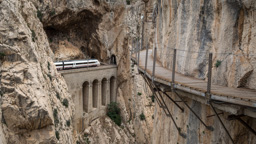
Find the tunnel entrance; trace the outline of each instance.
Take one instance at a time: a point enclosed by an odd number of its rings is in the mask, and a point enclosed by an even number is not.
[[[116,57],[117,56],[113,55],[112,54],[110,64],[115,64],[116,66]]]

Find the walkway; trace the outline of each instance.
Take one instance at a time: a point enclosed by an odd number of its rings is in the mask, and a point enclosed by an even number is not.
[[[214,100],[226,102],[241,105],[252,107],[256,107],[256,90],[247,89],[243,88],[233,88],[222,86],[216,85],[212,85],[211,88],[211,99]],[[204,97],[206,97],[207,87],[207,82],[203,80],[198,79],[191,77],[186,76],[178,73],[175,73],[175,88],[184,91],[198,95]],[[156,62],[155,75],[154,81],[167,85],[171,86],[172,76],[172,71],[163,67],[162,66],[159,62]],[[150,78],[152,79],[153,63],[153,61],[152,50],[149,50],[148,54],[147,71],[146,75]],[[139,69],[143,73],[145,69],[146,51],[146,50],[144,50],[140,52],[140,56]],[[134,56],[133,56],[132,60],[136,60]]]

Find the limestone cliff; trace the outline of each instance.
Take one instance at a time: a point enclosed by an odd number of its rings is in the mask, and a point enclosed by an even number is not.
[[[46,33],[45,33],[42,25],[36,14],[36,8],[32,2],[24,0],[19,1],[13,0],[7,0],[5,1],[0,1],[0,23],[1,27],[0,32],[1,40],[0,44],[1,58],[1,109],[2,113],[1,118],[2,122],[1,125],[4,135],[2,141],[4,143],[72,143],[73,139],[72,132],[72,126],[73,105],[64,80],[57,72],[53,63],[53,54],[49,46]],[[66,106],[62,104],[64,100],[69,102]]]
[[[146,9],[153,7],[152,20],[154,34],[146,33],[145,36],[148,39],[153,39],[153,44],[151,47],[157,47],[157,54],[159,62],[170,70],[172,67],[173,49],[177,49],[177,57],[176,72],[186,75],[202,79],[206,79],[208,71],[208,54],[213,52],[213,74],[212,78],[214,84],[223,85],[231,87],[243,87],[255,89],[255,35],[255,7],[256,2],[253,0],[226,0],[222,1],[198,0],[188,1],[190,0],[149,0]],[[185,112],[183,113],[165,97],[165,100],[170,111],[181,130],[186,134],[187,138],[185,139],[181,137],[171,120],[157,104],[155,110],[155,117],[153,126],[152,143],[232,143],[216,117],[207,117],[213,114],[213,112],[207,103],[192,99],[192,95],[188,95],[184,94],[186,100],[189,105],[202,119],[206,124],[214,127],[213,133],[205,128],[189,109],[185,108]],[[223,112],[220,116],[227,128],[236,143],[255,143],[255,136],[239,122],[228,117],[233,112],[221,109],[225,106],[221,105],[218,111]],[[250,127],[255,129],[256,125],[256,121],[254,117],[245,116],[241,118],[248,123]],[[176,97],[172,96],[173,100],[181,100]],[[182,103],[181,107],[186,107]]]
[[[251,89],[255,89],[256,72],[254,71],[255,67],[255,41],[256,43],[255,30],[255,19],[256,10],[255,12],[256,2],[253,0],[227,0],[221,1],[197,0],[193,1],[181,0],[175,0],[171,1],[165,0],[156,1],[154,7],[155,15],[155,38],[154,42],[158,49],[158,55],[159,59],[166,68],[171,68],[172,62],[172,56],[174,48],[178,49],[177,56],[177,72],[202,79],[206,78],[208,71],[208,54],[213,52],[213,83],[215,84],[233,87],[246,87]]]
[[[0,143],[76,143],[79,138],[72,126],[72,119],[75,111],[72,100],[63,77],[57,72],[53,63],[54,61],[84,58],[97,58],[103,62],[109,63],[112,55],[116,56],[118,69],[118,99],[128,99],[125,95],[130,95],[129,79],[130,73],[129,69],[130,65],[129,51],[123,21],[125,14],[125,6],[123,2],[108,3],[105,1],[92,0],[88,1],[74,0],[70,1],[62,0],[50,1],[52,0],[28,0],[30,1],[22,0],[1,0],[0,3],[0,33],[1,83],[1,107],[0,111],[2,123],[0,125]],[[123,107],[123,114],[127,115],[127,106],[125,102],[121,100]],[[124,133],[121,128],[119,133]],[[127,140],[127,144],[131,140],[132,138]],[[118,126],[113,125],[114,129]]]

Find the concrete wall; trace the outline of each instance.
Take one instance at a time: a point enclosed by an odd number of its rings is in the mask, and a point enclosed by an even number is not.
[[[113,65],[105,66],[79,69],[74,69],[62,71],[61,72],[68,86],[69,92],[71,93],[73,100],[75,104],[75,114],[73,120],[74,127],[77,132],[83,131],[90,123],[92,121],[97,118],[106,114],[106,107],[110,102],[112,97],[114,97],[112,101],[116,101],[116,86],[117,88],[116,81],[117,67]],[[97,106],[93,108],[93,93],[97,94],[99,95],[96,97]],[[105,106],[102,102],[102,97],[106,97]],[[114,91],[111,96],[110,92],[111,86]],[[93,82],[95,82],[98,81],[98,82],[93,85]],[[103,81],[104,85],[102,88],[102,82]],[[112,84],[110,83],[112,78]],[[104,93],[102,95],[102,90]],[[104,90],[101,89],[104,88]]]

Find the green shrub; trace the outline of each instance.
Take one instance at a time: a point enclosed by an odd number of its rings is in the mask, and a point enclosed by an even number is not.
[[[54,39],[50,38],[48,39],[51,44],[53,41],[53,40]]]
[[[67,120],[66,123],[67,126],[70,127],[70,120]]]
[[[140,119],[141,120],[145,120],[146,119],[144,113],[143,112],[139,115]]]
[[[47,65],[49,72],[50,70],[50,65],[51,67],[50,62],[48,62],[48,67]]]
[[[59,140],[60,139],[59,132],[57,130],[55,133],[57,139]]]
[[[2,98],[3,94],[3,93],[0,89],[0,95]]]
[[[59,100],[60,99],[60,95],[57,91],[56,96]]]
[[[110,102],[112,103],[108,104],[107,109],[107,116],[109,116],[111,120],[117,124],[119,127],[121,124],[121,111],[119,107],[119,104],[115,102]]]
[[[155,96],[153,94],[151,97],[152,102],[154,103],[155,101]]]
[[[0,59],[2,59],[7,55],[5,53],[1,52],[0,53]]]
[[[65,98],[62,103],[67,109],[69,104],[69,103],[67,99]]]
[[[138,92],[137,95],[141,96],[143,94],[140,92]]]
[[[53,115],[54,119],[55,126],[56,125],[58,125],[59,121],[58,117],[58,113],[57,109],[54,109]]]
[[[76,144],[80,144],[80,142],[78,141],[76,141]]]
[[[86,144],[90,144],[90,141],[88,137],[88,134],[84,133],[84,140]]]
[[[221,64],[222,61],[218,60],[217,60],[215,64],[215,67],[218,68]]]
[[[50,16],[51,16],[55,15],[56,11],[55,13],[55,9],[54,9],[50,12]]]
[[[32,34],[32,41],[35,42],[36,36],[35,31],[33,30],[31,30]]]
[[[48,78],[52,81],[52,76],[49,74],[47,74]]]
[[[154,115],[152,115],[152,119],[154,119]]]
[[[41,11],[39,10],[37,10],[37,16],[42,23],[42,21],[43,15]]]
[[[130,5],[130,0],[126,0],[127,5]]]

